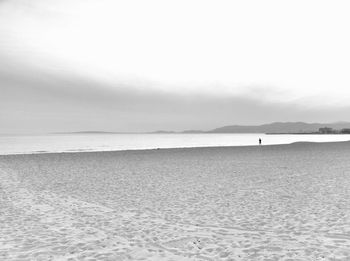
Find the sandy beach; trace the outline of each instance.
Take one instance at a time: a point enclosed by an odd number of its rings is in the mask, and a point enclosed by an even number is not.
[[[350,260],[350,142],[334,143],[299,143],[287,145],[240,147],[169,149],[134,151],[65,153],[0,156],[0,260],[290,260]]]

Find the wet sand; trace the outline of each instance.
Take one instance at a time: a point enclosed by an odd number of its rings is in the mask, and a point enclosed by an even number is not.
[[[114,152],[66,153],[0,156],[0,260],[350,260],[350,142],[335,143],[303,143],[275,146],[172,149]]]

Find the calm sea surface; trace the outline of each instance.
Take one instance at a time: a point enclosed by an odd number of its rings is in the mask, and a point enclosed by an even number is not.
[[[350,140],[350,135],[276,135],[254,134],[50,134],[48,135],[18,136],[0,136],[0,154],[44,153],[45,152],[66,152],[91,151],[129,150],[167,148],[200,147],[231,146],[246,146],[257,145],[260,137],[264,145],[281,144],[285,144],[302,141],[320,142],[343,141]]]
[[[285,144],[302,141],[319,142],[344,141],[350,140],[350,135],[276,135],[254,134],[52,134],[48,135],[18,136],[0,136],[0,154],[44,153],[45,152],[66,152],[89,151],[130,150],[164,148],[199,147],[226,146],[243,146],[258,145],[258,139],[261,138],[264,145],[281,144]]]

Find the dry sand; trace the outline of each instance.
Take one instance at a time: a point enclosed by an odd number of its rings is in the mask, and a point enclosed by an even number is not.
[[[276,146],[178,149],[114,152],[72,153],[0,156],[0,260],[350,260],[350,142],[319,144],[305,143]]]

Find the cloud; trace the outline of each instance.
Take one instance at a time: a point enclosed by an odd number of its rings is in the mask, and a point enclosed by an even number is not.
[[[56,1],[40,0],[32,2],[13,0],[0,7],[0,51],[32,66],[57,67],[93,78],[98,81],[106,81],[108,85],[118,87],[121,82],[135,86],[136,79],[148,88],[185,94],[205,93],[216,96],[256,96],[260,100],[268,102],[297,102],[310,107],[321,107],[326,105],[333,108],[347,105],[350,98],[348,68],[350,38],[344,33],[350,21],[347,11],[349,6],[348,1],[339,1],[335,4],[328,1],[294,1],[289,3],[278,1],[213,1],[197,0],[169,2],[160,1],[68,0]]]
[[[134,1],[90,0],[34,1],[11,0],[0,2],[0,132],[59,131],[94,129],[122,131],[144,131],[158,129],[208,129],[229,124],[249,124],[291,120],[320,121],[350,120],[348,102],[350,98],[348,68],[350,39],[344,32],[349,21],[346,0],[331,4],[326,1],[295,1],[288,3],[277,1],[223,1],[219,3],[214,1]]]
[[[251,97],[246,95],[226,96],[215,96],[204,93],[200,94],[182,94],[130,85],[109,86],[84,76],[54,71],[44,71],[18,67],[16,71],[7,69],[3,65],[0,69],[1,92],[0,101],[0,118],[2,122],[0,132],[45,132],[91,130],[126,131],[150,131],[158,129],[174,130],[193,129],[202,129],[206,130],[229,124],[252,124],[280,120],[280,121],[297,120],[315,121],[320,120],[336,121],[342,119],[346,120],[348,108],[327,111],[306,109],[293,103],[268,103],[256,96]]]

